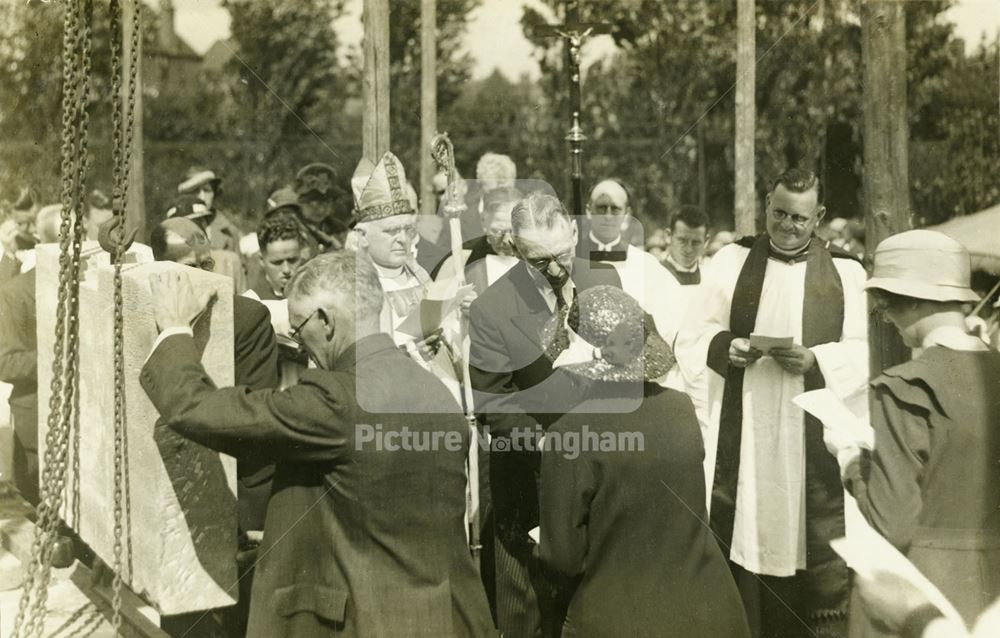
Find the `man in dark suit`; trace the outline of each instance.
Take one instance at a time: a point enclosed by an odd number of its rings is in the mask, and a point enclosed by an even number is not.
[[[470,437],[459,407],[443,384],[396,347],[389,336],[378,331],[383,295],[374,268],[348,252],[319,255],[305,265],[288,284],[289,310],[296,338],[319,368],[306,370],[297,384],[283,391],[251,391],[243,387],[216,389],[205,374],[189,327],[209,300],[196,295],[179,272],[154,279],[155,314],[162,336],[141,374],[142,385],[162,416],[162,424],[201,444],[231,454],[242,454],[247,447],[266,449],[276,463],[276,475],[251,602],[249,637],[314,636],[444,637],[496,635],[465,537],[465,459]],[[414,449],[406,437],[434,435],[439,443]]]
[[[258,301],[238,295],[234,299],[233,313],[234,325],[234,376],[236,385],[248,387],[253,390],[279,387],[278,346],[267,308]],[[172,217],[163,221],[151,232],[150,243],[155,261],[171,261],[212,272],[214,265],[210,243],[204,232],[195,222],[183,217]],[[240,526],[242,531],[262,530],[273,473],[273,466],[261,460],[258,454],[249,452],[238,459],[238,494]]]
[[[526,434],[548,426],[577,402],[582,389],[566,374],[553,374],[552,362],[565,345],[565,322],[577,290],[597,285],[622,285],[613,267],[591,263],[575,257],[577,230],[558,198],[536,193],[518,202],[512,213],[512,238],[520,261],[473,302],[470,309],[470,368],[478,415],[491,434],[490,481],[495,522],[496,600],[497,623],[507,636],[558,636],[562,620],[558,592],[542,572],[527,532],[538,525],[537,473],[539,452],[524,445]]]
[[[14,444],[14,483],[23,497],[34,506],[39,502],[38,428],[36,308],[36,276],[33,268],[27,272],[15,275],[0,287],[0,380],[13,385],[9,401],[15,431]],[[57,242],[59,238],[60,207],[42,207],[34,225],[42,242]],[[20,263],[16,262],[15,273],[20,267]]]

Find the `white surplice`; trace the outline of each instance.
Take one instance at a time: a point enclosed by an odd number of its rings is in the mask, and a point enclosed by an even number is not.
[[[729,558],[753,573],[787,577],[806,567],[804,412],[790,401],[804,390],[804,377],[786,372],[770,357],[763,357],[746,368],[743,389],[743,421],[735,519]],[[709,506],[716,457],[724,384],[723,377],[706,367],[709,343],[719,332],[729,330],[732,299],[737,280],[750,250],[734,243],[718,251],[710,267],[704,270],[699,306],[690,312],[676,342],[678,359],[685,379],[697,379],[701,373],[708,377],[708,418],[704,434],[706,446],[705,469]],[[844,323],[841,341],[811,347],[828,388],[844,397],[868,380],[867,311],[864,291],[865,271],[856,261],[838,258],[833,260],[844,289]],[[806,261],[791,264],[769,258],[766,268],[754,333],[777,337],[792,337],[795,343],[802,343],[802,312],[805,290]]]

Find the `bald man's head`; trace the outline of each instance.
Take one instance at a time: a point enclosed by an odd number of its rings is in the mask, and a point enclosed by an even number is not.
[[[593,188],[587,207],[586,212],[589,222],[590,230],[599,241],[606,243],[612,243],[620,238],[623,224],[626,216],[630,214],[630,204],[627,190],[620,181],[613,179],[608,179],[600,182]]]
[[[185,265],[209,271],[214,270],[214,260],[211,255],[211,246],[204,231],[192,220],[181,217],[175,217],[164,220],[151,232],[150,243],[155,261],[171,261]]]
[[[42,243],[54,243],[59,241],[59,234],[61,222],[61,205],[57,204],[43,206],[38,212],[36,218],[35,226],[39,241]]]

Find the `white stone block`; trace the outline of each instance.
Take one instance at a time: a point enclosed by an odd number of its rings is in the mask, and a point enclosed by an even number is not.
[[[125,391],[128,471],[129,475],[124,580],[129,588],[149,601],[164,616],[231,605],[236,602],[236,460],[198,445],[165,428],[154,429],[158,414],[140,386],[139,375],[157,334],[151,307],[149,274],[177,269],[187,272],[196,288],[213,288],[219,295],[210,312],[200,320],[194,332],[207,373],[218,386],[233,385],[232,283],[229,278],[168,262],[130,263],[123,270]],[[107,254],[101,253],[89,267],[80,294],[80,431],[72,438],[65,515],[68,522],[106,563],[113,563],[114,462],[113,269],[107,262]],[[58,255],[42,250],[38,259],[40,447],[44,447],[54,332]],[[42,295],[44,285],[51,294]]]

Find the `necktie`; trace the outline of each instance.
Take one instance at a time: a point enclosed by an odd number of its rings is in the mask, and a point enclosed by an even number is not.
[[[552,335],[550,340],[546,349],[546,356],[550,361],[554,361],[569,345],[569,337],[567,327],[567,319],[569,312],[569,305],[566,300],[562,289],[555,290],[556,298],[556,311],[553,316],[553,320],[555,324],[552,330],[547,330],[545,335]]]

